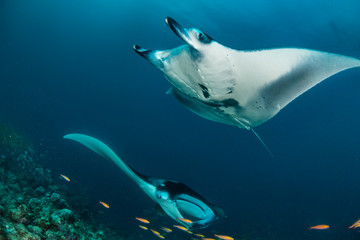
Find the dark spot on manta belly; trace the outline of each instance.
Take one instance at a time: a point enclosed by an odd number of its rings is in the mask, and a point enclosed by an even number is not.
[[[205,98],[209,98],[210,94],[208,92],[204,91],[202,92]]]
[[[210,101],[212,102],[203,101],[203,103],[209,106],[214,107],[218,107],[216,108],[222,107],[226,107],[224,108],[231,107],[235,107],[239,108],[240,107],[239,102],[232,98],[231,98],[220,101]]]
[[[234,107],[239,105],[239,102],[232,98],[228,98],[230,99],[226,99],[222,101],[222,102],[225,107]]]
[[[203,101],[203,103],[209,106],[214,107],[222,107],[223,105],[221,103],[217,102],[209,102]]]
[[[208,88],[207,87],[201,84],[198,85],[202,88],[203,97],[204,95],[205,98],[209,98],[210,94],[209,95]]]
[[[199,85],[202,89],[203,90],[208,91],[208,88],[202,84],[199,84]]]

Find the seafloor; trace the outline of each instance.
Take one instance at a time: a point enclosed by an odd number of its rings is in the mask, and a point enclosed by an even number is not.
[[[0,124],[0,231],[0,240],[16,240],[20,239],[25,240],[41,240],[39,239],[56,240],[60,239],[69,240],[85,239],[89,240],[116,239],[121,240],[130,238],[117,235],[110,229],[96,222],[90,209],[72,209],[71,204],[73,197],[65,185],[57,184],[59,176],[54,176],[50,170],[43,167],[41,163],[46,156],[39,154],[25,139],[22,135],[18,133],[11,127],[4,124]]]

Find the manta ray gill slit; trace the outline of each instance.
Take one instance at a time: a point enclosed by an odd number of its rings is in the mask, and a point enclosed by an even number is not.
[[[202,92],[205,98],[209,98],[210,96],[209,91],[208,93],[208,88],[202,84],[197,84],[201,87],[202,91]]]

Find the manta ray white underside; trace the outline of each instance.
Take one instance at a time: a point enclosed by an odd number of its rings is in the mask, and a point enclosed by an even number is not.
[[[236,126],[250,130],[269,120],[294,99],[317,84],[329,77],[341,71],[351,68],[360,67],[360,59],[324,52],[306,49],[290,48],[271,49],[267,50],[241,51],[229,48],[220,44],[203,32],[195,28],[188,29],[184,28],[174,20],[166,17],[166,22],[176,35],[183,39],[187,44],[168,50],[147,50],[135,45],[134,50],[163,72],[165,76],[172,85],[174,94],[178,100],[191,110],[201,116],[210,120]]]

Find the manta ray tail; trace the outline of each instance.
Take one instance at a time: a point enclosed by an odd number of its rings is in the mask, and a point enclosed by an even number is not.
[[[144,184],[144,181],[135,173],[133,169],[124,162],[121,159],[112,149],[98,139],[86,135],[80,134],[68,134],[63,137],[64,138],[73,140],[82,144],[98,154],[103,157],[110,160],[116,164],[123,172],[138,184],[140,185],[140,186]]]
[[[273,157],[274,157],[272,153],[265,143],[264,142],[260,137],[255,131],[254,129],[249,126],[245,125],[244,123],[239,120],[235,118],[232,118],[232,120],[235,124],[237,126],[241,128],[244,128],[248,130],[251,130],[260,141],[272,158]]]
[[[271,157],[275,157],[274,156],[270,150],[260,137],[255,131],[252,127],[251,130],[260,141],[267,151],[271,156]]]

